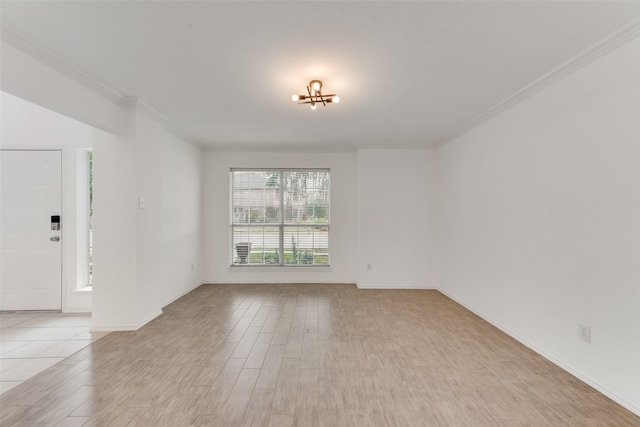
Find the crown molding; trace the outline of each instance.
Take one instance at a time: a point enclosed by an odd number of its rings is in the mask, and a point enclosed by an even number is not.
[[[130,102],[133,102],[133,107],[138,107],[138,110],[143,113],[147,116],[164,125],[164,124],[169,123],[169,119],[161,113],[143,101],[137,98],[133,97],[129,97]]]
[[[15,32],[3,25],[0,31],[0,39],[4,41],[15,48],[41,62],[74,81],[93,91],[101,96],[123,108],[136,108],[144,114],[160,123],[166,129],[176,136],[188,143],[198,148],[202,147],[201,143],[173,125],[168,118],[144,102],[133,96],[127,96],[99,82],[76,68],[61,60],[46,51],[33,42],[19,35]]]
[[[183,131],[179,128],[175,126],[170,122],[164,122],[163,127],[169,132],[183,141],[200,150],[204,150],[204,144],[200,141],[194,138]]]
[[[426,144],[357,144],[356,147],[357,151],[364,150],[432,150],[436,148],[433,145],[424,143]]]
[[[203,149],[203,144],[183,131],[172,123],[169,118],[164,115],[143,101],[135,97],[127,97],[126,100],[129,108],[137,108],[142,113],[161,124],[165,130],[182,140],[199,149]]]
[[[135,108],[138,106],[139,102],[138,98],[133,96],[126,96],[122,98],[124,99],[120,105],[125,108]]]
[[[493,106],[447,135],[441,140],[434,144],[434,147],[439,147],[479,126],[546,88],[570,74],[582,68],[640,35],[640,18],[636,18],[617,30],[611,33],[532,82]]]
[[[121,106],[126,107],[126,100],[124,95],[117,91],[95,80],[76,68],[50,54],[33,42],[19,35],[15,32],[3,25],[0,31],[0,39],[26,54],[45,64],[76,82],[92,90],[107,99]]]
[[[344,146],[334,145],[328,146],[320,145],[296,146],[285,144],[249,144],[241,143],[237,144],[231,143],[226,143],[222,144],[210,144],[202,147],[205,152],[243,153],[249,152],[254,153],[285,153],[304,154],[309,153],[322,154],[345,153],[353,153],[357,152],[356,146]]]

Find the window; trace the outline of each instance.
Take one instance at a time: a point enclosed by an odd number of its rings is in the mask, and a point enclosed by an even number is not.
[[[84,149],[78,149],[76,176],[77,180],[76,219],[76,240],[77,272],[77,289],[93,287],[93,232],[92,228],[93,206],[93,153]]]
[[[284,266],[329,266],[329,185],[330,171],[326,169],[286,169],[282,170],[266,169],[251,170],[243,169],[231,169],[231,265]]]
[[[88,243],[88,286],[93,286],[93,216],[93,152],[88,152],[89,172],[89,193],[88,208],[89,212],[88,225],[88,232],[89,236]]]

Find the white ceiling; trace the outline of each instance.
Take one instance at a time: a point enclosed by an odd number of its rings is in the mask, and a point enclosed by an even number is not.
[[[331,2],[105,1],[43,1],[1,1],[3,27],[124,96],[137,97],[169,119],[173,125],[206,147],[230,149],[352,149],[356,146],[438,145],[493,107],[639,16],[640,1],[551,1]],[[339,94],[342,103],[312,110],[291,101],[291,93],[303,93],[310,79],[322,79],[325,91]]]

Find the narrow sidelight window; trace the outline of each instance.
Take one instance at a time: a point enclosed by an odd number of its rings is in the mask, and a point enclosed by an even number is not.
[[[88,152],[89,168],[89,186],[88,209],[89,210],[88,217],[88,285],[93,287],[93,227],[92,223],[93,215],[93,152]]]

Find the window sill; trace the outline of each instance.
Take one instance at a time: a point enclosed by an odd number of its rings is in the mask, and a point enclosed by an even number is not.
[[[245,272],[249,271],[262,272],[300,272],[304,271],[315,272],[327,272],[331,271],[331,266],[306,266],[302,265],[288,266],[281,266],[279,265],[275,266],[253,265],[239,265],[231,265],[228,267],[229,271],[234,272]]]
[[[84,286],[84,287],[73,290],[73,292],[82,293],[91,293],[92,291],[92,286]]]

